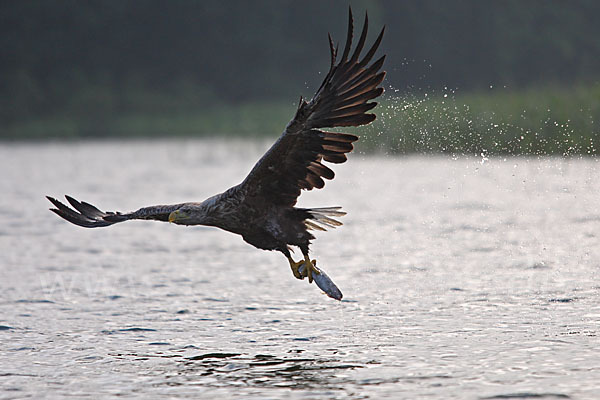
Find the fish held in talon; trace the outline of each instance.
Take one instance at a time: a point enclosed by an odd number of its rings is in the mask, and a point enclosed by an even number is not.
[[[340,290],[326,273],[321,269],[316,267],[316,262],[314,262],[313,267],[317,273],[313,273],[313,277],[314,281],[321,290],[328,296],[334,299],[338,300],[342,300],[343,296],[342,292]],[[306,272],[305,263],[299,269],[299,271],[303,276]]]
[[[330,165],[344,163],[359,137],[354,134],[335,132],[323,129],[341,127],[356,127],[369,124],[376,119],[376,115],[368,112],[378,104],[373,101],[385,91],[381,85],[386,71],[381,71],[386,55],[372,61],[383,37],[383,28],[368,51],[362,56],[368,29],[368,17],[366,13],[362,30],[356,45],[352,51],[354,21],[350,8],[346,42],[338,60],[338,47],[329,35],[330,67],[322,83],[311,100],[307,101],[301,97],[295,114],[279,138],[255,165],[243,182],[203,201],[144,207],[132,212],[106,212],[88,203],[65,196],[69,206],[52,197],[46,197],[54,206],[51,211],[73,224],[88,228],[104,227],[130,220],[153,220],[188,226],[195,225],[211,226],[241,235],[244,241],[259,249],[279,251],[287,257],[294,277],[301,280],[313,281],[330,297],[341,300],[342,293],[324,271],[316,267],[316,260],[310,260],[309,250],[315,231],[325,231],[343,225],[338,219],[346,214],[339,206],[310,208],[296,208],[296,202],[302,191],[323,188],[326,180],[332,180],[335,175]],[[290,253],[294,247],[301,249],[303,260],[294,261]]]

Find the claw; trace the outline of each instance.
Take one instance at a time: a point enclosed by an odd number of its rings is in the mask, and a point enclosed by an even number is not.
[[[306,256],[304,261],[303,264],[304,268],[300,271],[304,277],[308,277],[309,283],[312,283],[314,279],[313,275],[318,275],[320,274],[320,270],[316,267],[316,260],[312,260],[312,261]]]
[[[299,268],[304,264],[304,260],[303,260],[296,262],[290,257],[288,257],[288,258],[293,275],[298,279],[303,280],[305,276],[304,277],[302,273],[300,273]]]
[[[293,273],[296,278],[302,280],[306,277],[308,277],[309,283],[312,283],[314,279],[313,275],[320,275],[320,270],[316,266],[316,260],[310,260],[307,255],[305,258],[306,259],[295,262],[290,256],[288,259]]]

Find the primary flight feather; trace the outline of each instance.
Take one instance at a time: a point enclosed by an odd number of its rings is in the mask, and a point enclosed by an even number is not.
[[[386,75],[381,69],[386,55],[372,61],[384,33],[383,29],[369,50],[361,57],[368,30],[368,18],[366,14],[364,25],[356,47],[351,53],[353,34],[353,17],[350,9],[346,43],[340,58],[336,65],[338,50],[329,35],[331,66],[321,85],[312,99],[307,102],[301,98],[295,115],[279,138],[257,163],[243,182],[204,201],[145,207],[130,213],[105,212],[90,204],[65,195],[70,207],[51,197],[46,197],[55,207],[50,210],[73,224],[89,228],[108,226],[120,222],[136,219],[164,221],[182,225],[200,225],[213,226],[241,235],[246,242],[260,249],[281,251],[288,259],[294,276],[299,279],[307,277],[310,282],[325,275],[309,257],[309,246],[314,237],[309,230],[323,230],[341,225],[335,218],[345,215],[341,207],[297,208],[295,204],[302,190],[321,189],[327,180],[334,179],[334,173],[326,163],[343,163],[358,137],[352,134],[323,131],[322,128],[366,125],[377,117],[370,112],[378,103],[370,101],[384,93],[380,85]],[[296,263],[290,253],[291,246],[298,247],[304,258]],[[339,300],[342,296],[340,290],[329,295]]]

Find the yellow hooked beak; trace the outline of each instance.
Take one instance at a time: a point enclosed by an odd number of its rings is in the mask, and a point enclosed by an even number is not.
[[[175,210],[169,214],[168,220],[171,224],[172,223],[177,219],[179,212],[179,210]]]
[[[178,209],[169,214],[168,219],[169,222],[179,224],[186,224],[186,221],[189,221],[190,217],[189,211]]]

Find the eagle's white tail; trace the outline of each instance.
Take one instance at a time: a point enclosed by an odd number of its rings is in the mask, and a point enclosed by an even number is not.
[[[340,207],[324,207],[322,208],[317,208],[305,209],[308,213],[310,217],[304,221],[308,229],[318,230],[322,231],[326,231],[326,228],[334,228],[343,224],[339,221],[330,217],[338,217],[346,215],[346,212],[342,211]]]

